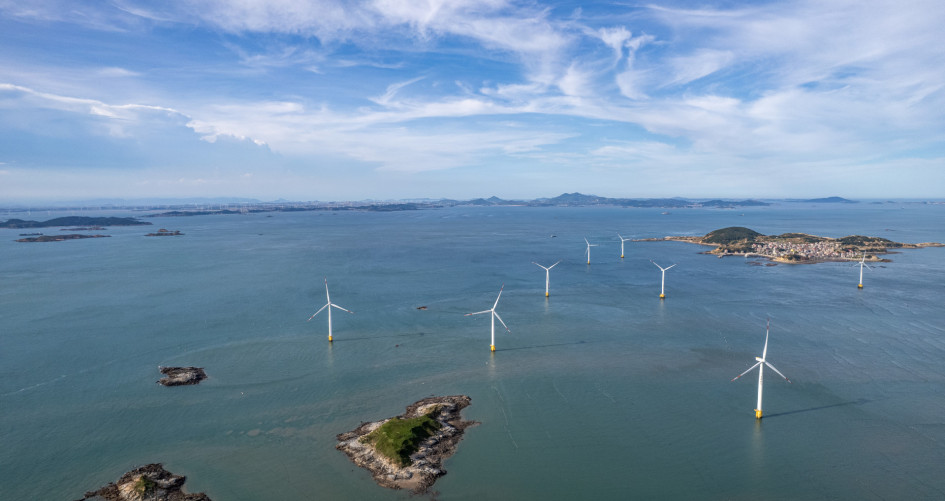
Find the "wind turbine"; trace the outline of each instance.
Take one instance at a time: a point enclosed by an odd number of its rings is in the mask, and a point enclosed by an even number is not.
[[[463,316],[468,316],[489,313],[491,314],[491,343],[490,348],[492,352],[495,352],[495,344],[494,340],[495,336],[495,319],[499,320],[509,333],[511,332],[499,316],[495,310],[501,296],[502,291],[504,288],[504,283],[501,288],[495,303],[491,309],[473,313],[466,314]]]
[[[590,244],[585,237],[585,241],[587,245],[587,248],[585,253],[587,257],[587,263],[589,266],[590,262],[590,248],[594,246],[598,246],[598,244]]]
[[[331,308],[334,307],[352,314],[355,313],[331,302],[328,290],[327,279],[326,277],[325,281],[326,293],[326,297],[327,303],[323,306],[310,317],[307,321],[310,321],[318,314],[323,310],[327,308],[328,312],[328,339],[330,343],[333,340],[332,335]]]
[[[618,232],[618,237],[620,238],[621,242],[621,253],[620,257],[624,259],[624,242],[632,239],[630,238],[626,238],[622,237]]]
[[[864,253],[862,258],[859,264],[860,264],[860,270],[858,288],[862,289],[863,287],[863,270],[864,266],[867,268],[872,269],[870,266],[865,263],[865,253]]]
[[[766,327],[766,338],[762,356],[760,357],[755,357],[757,363],[741,374],[730,381],[733,381],[748,373],[756,367],[760,368],[759,369],[758,390],[757,407],[755,410],[756,419],[762,419],[762,401],[763,379],[763,371],[765,364],[789,383],[792,382],[765,359],[767,349],[770,320],[768,320]]]
[[[549,267],[542,266],[536,262],[532,263],[546,270],[546,294],[545,292],[546,297],[549,297],[550,270],[552,268],[561,262],[560,260]]]
[[[666,268],[662,267],[651,260],[651,262],[659,268],[660,268],[662,272],[661,287],[660,299],[665,299],[665,272],[672,267],[676,266],[676,263]]]

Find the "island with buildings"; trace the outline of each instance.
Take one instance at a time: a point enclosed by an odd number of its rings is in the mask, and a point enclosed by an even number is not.
[[[837,238],[824,237],[800,233],[785,233],[778,235],[765,235],[745,227],[728,227],[713,231],[701,237],[687,236],[670,236],[652,239],[642,239],[638,241],[679,241],[715,247],[706,254],[713,254],[719,257],[732,256],[759,257],[782,263],[813,263],[829,261],[890,261],[879,256],[900,249],[908,249],[945,246],[941,243],[929,242],[911,244],[892,241],[884,238],[854,235]]]
[[[399,416],[374,422],[365,422],[352,431],[339,434],[336,448],[342,451],[357,465],[370,471],[376,483],[382,487],[411,490],[415,493],[423,493],[441,476],[446,474],[441,463],[453,454],[466,429],[477,422],[461,420],[460,411],[471,403],[470,397],[463,395],[424,398],[408,406],[405,413]]]

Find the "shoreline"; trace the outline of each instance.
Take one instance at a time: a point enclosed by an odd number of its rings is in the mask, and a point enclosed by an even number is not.
[[[425,492],[440,477],[447,473],[441,463],[455,452],[457,445],[462,439],[465,429],[479,422],[461,420],[460,411],[471,403],[470,397],[463,395],[448,396],[425,398],[407,406],[405,413],[398,416],[377,421],[363,423],[353,430],[337,435],[337,449],[345,453],[354,464],[368,470],[377,484],[385,488],[410,490],[417,494]],[[410,419],[427,413],[435,406],[442,406],[434,418],[441,425],[439,430],[421,443],[417,451],[410,456],[411,464],[407,466],[397,465],[390,459],[380,454],[371,444],[363,443],[360,439],[393,418]]]

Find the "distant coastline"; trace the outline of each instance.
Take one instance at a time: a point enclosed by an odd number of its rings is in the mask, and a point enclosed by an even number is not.
[[[39,221],[16,219],[10,219],[0,223],[0,228],[24,229],[29,228],[70,227],[74,230],[100,230],[107,226],[123,226],[150,225],[153,223],[141,221],[135,218],[123,217],[97,217],[75,216],[68,216],[51,219],[46,221]]]
[[[252,199],[172,199],[125,201],[119,200],[79,202],[29,208],[0,207],[10,212],[23,212],[59,210],[125,210],[148,212],[143,217],[178,217],[220,215],[246,215],[260,213],[321,211],[347,211],[392,212],[435,209],[451,207],[603,207],[669,209],[709,209],[728,210],[786,204],[853,205],[865,202],[834,196],[808,199],[724,199],[680,198],[615,198],[573,192],[556,196],[531,199],[503,199],[496,196],[463,200],[444,198],[423,198],[392,200],[330,201],[263,201]],[[945,205],[945,200],[891,200],[866,202],[872,205],[894,204]],[[35,221],[11,220],[0,224],[0,228],[43,227],[39,226],[19,226],[23,223],[39,224]],[[59,218],[42,223],[51,226],[74,226],[79,223],[62,222],[68,218]],[[97,226],[118,226],[119,222],[104,222]],[[140,221],[132,224],[152,224]],[[138,220],[133,218],[108,218]],[[84,218],[87,220],[104,218]]]

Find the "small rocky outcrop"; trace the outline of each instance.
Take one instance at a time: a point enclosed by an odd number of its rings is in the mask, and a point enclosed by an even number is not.
[[[156,381],[165,386],[194,385],[207,378],[203,368],[193,367],[159,367],[160,372],[166,376]]]
[[[381,454],[369,443],[360,440],[392,418],[374,422],[363,423],[355,430],[337,435],[339,442],[335,448],[347,454],[353,463],[370,471],[377,484],[383,487],[394,489],[406,489],[418,493],[423,493],[439,478],[447,473],[442,467],[442,462],[453,454],[464,433],[465,429],[478,423],[474,421],[462,421],[460,411],[471,403],[470,397],[463,395],[432,397],[423,399],[408,406],[405,413],[396,418],[409,419],[433,412],[432,416],[440,424],[440,428],[420,444],[416,452],[410,455],[410,465],[402,466]]]
[[[162,228],[156,232],[148,233],[144,236],[154,237],[157,236],[179,236],[184,234],[177,230],[173,230],[173,231]]]
[[[211,501],[207,495],[202,493],[188,494],[182,492],[186,477],[173,474],[164,469],[162,464],[156,463],[136,468],[124,474],[117,482],[109,484],[95,491],[86,492],[84,497],[76,501]]]

